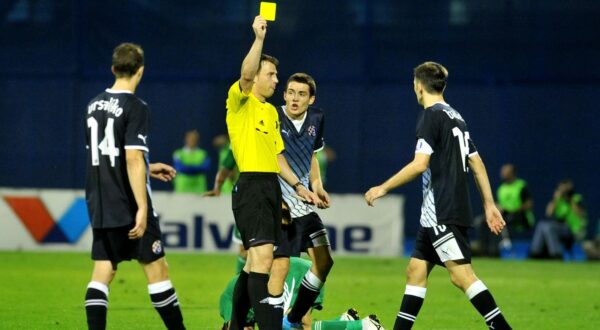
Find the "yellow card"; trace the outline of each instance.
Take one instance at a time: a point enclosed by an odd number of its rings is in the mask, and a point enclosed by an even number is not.
[[[276,8],[277,4],[276,3],[268,2],[260,2],[260,16],[262,16],[265,20],[270,21],[275,21],[276,15]]]

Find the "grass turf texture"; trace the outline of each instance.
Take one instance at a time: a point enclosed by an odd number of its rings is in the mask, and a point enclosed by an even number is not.
[[[491,290],[504,314],[515,329],[597,329],[600,323],[600,263],[565,263],[558,261],[514,261],[475,259],[474,264],[477,274]],[[91,275],[92,263],[87,253],[62,253],[0,252],[2,267],[0,274],[0,329],[86,329],[86,324],[83,303],[86,286]],[[402,298],[405,282],[404,273],[408,259],[360,258],[338,257],[326,285],[325,310],[312,313],[316,319],[327,319],[335,317],[350,307],[354,307],[364,316],[376,312],[386,329],[391,329]],[[221,321],[218,312],[218,298],[223,288],[234,272],[235,255],[182,254],[170,253],[168,259],[171,269],[171,276],[179,297],[188,329],[220,329]],[[108,329],[163,329],[162,322],[150,303],[143,274],[136,262],[120,264],[118,275],[111,286],[109,300]],[[431,275],[426,300],[413,329],[486,329],[484,322],[463,294],[451,284],[445,269],[436,266]]]

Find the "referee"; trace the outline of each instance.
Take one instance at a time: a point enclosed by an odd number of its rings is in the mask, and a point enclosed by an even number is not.
[[[249,251],[246,264],[238,279],[234,291],[231,329],[241,329],[249,308],[254,308],[257,323],[261,329],[280,329],[283,310],[283,299],[281,295],[276,296],[274,290],[269,290],[269,273],[272,264],[274,248],[278,245],[281,233],[281,215],[282,195],[278,179],[278,174],[295,189],[298,197],[310,203],[319,202],[319,198],[304,187],[293,173],[283,155],[284,145],[279,130],[279,120],[276,108],[265,100],[274,94],[278,82],[277,71],[278,59],[262,53],[267,25],[265,18],[257,15],[252,25],[255,35],[254,43],[242,63],[240,79],[230,87],[226,103],[227,111],[226,120],[233,153],[240,171],[240,176],[232,195],[232,207],[236,224],[240,231],[243,245]]]

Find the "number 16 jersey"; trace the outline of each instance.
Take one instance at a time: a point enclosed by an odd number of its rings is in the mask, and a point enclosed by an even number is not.
[[[86,200],[92,228],[111,228],[127,226],[134,222],[137,206],[130,184],[127,172],[126,156],[125,149],[134,149],[141,150],[144,154],[147,174],[149,165],[147,140],[149,127],[149,109],[146,103],[128,91],[107,89],[92,100],[88,105],[86,111],[86,153],[87,157],[86,174]],[[147,175],[146,181],[149,217],[154,214],[150,197],[150,188]]]
[[[469,194],[468,179],[468,157],[476,155],[477,151],[470,137],[466,123],[460,114],[446,103],[437,103],[423,110],[417,124],[416,134],[417,140],[416,153],[425,153],[431,156],[428,169],[422,174],[423,186],[423,200],[420,223],[424,227],[433,227],[438,225],[449,224],[464,226],[471,226],[472,216]]]

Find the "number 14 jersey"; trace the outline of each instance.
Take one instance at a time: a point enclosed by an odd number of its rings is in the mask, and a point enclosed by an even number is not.
[[[471,226],[472,216],[469,194],[468,179],[468,157],[476,155],[477,151],[468,131],[466,122],[458,112],[445,103],[436,103],[421,112],[417,125],[416,134],[417,140],[416,153],[425,153],[431,156],[428,169],[422,174],[423,186],[423,200],[420,223],[424,227],[432,227],[445,224],[451,224],[465,226]]]
[[[114,90],[108,89],[91,100],[86,109],[86,200],[92,228],[112,228],[130,225],[134,222],[137,206],[129,181],[125,153],[126,149],[134,149],[141,150],[144,154],[147,174],[149,165],[147,140],[149,128],[149,109],[146,103],[128,91]],[[150,188],[147,175],[147,192],[149,216],[153,214],[153,210],[150,195]]]

